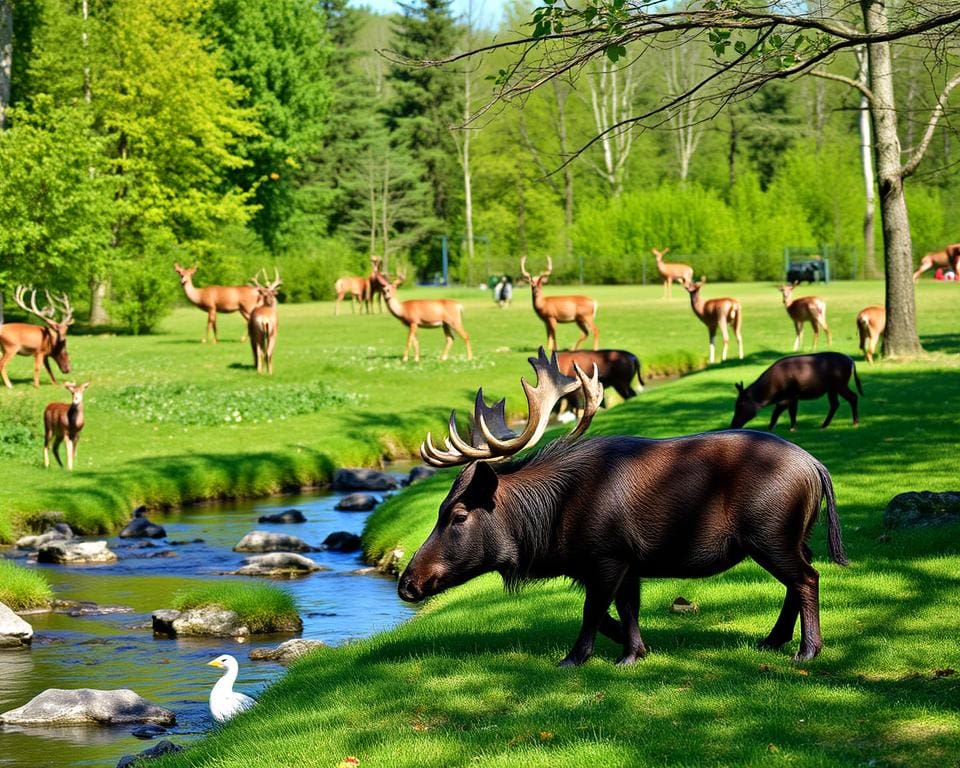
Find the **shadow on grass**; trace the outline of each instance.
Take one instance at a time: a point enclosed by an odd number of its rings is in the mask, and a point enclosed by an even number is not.
[[[934,334],[921,336],[921,343],[926,352],[952,354],[960,354],[960,334],[954,333],[949,333],[945,334]]]

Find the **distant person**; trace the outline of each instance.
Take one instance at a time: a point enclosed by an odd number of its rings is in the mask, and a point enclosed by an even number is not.
[[[505,278],[500,278],[493,287],[493,295],[494,301],[502,306],[501,302],[502,300],[503,292],[505,284]]]
[[[507,276],[503,276],[497,286],[500,288],[498,300],[498,304],[502,308],[508,307],[511,301],[513,289],[511,279]]]

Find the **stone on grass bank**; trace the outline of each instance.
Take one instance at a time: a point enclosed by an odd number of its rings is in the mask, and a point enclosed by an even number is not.
[[[924,527],[960,521],[960,492],[945,492],[939,493],[925,491],[902,493],[894,497],[888,504],[884,513],[884,524],[887,528],[910,527]]]
[[[324,641],[299,638],[295,638],[284,642],[273,648],[260,648],[250,651],[249,656],[250,660],[258,660],[275,661],[285,666],[304,655],[318,648],[326,647]]]
[[[117,555],[107,547],[107,541],[78,542],[68,541],[52,541],[40,547],[37,552],[37,562],[61,564],[86,564],[111,563],[118,560]]]
[[[242,623],[235,612],[216,606],[204,606],[184,611],[178,611],[174,609],[159,610],[152,613],[153,631],[158,634],[170,636],[178,636],[182,635],[224,637],[245,637],[251,634],[249,628]]]
[[[393,490],[397,488],[399,484],[396,478],[386,473],[366,468],[342,468],[337,470],[334,476],[332,488],[339,491],[376,491]]]
[[[23,706],[0,714],[0,723],[24,725],[61,725],[84,724],[110,725],[144,723],[154,723],[162,725],[174,725],[177,719],[172,711],[156,706],[129,689],[109,690],[84,689],[47,689]]]
[[[363,493],[352,493],[341,498],[335,506],[335,509],[341,511],[352,511],[365,512],[374,509],[380,502],[377,498],[369,494]]]
[[[30,624],[23,619],[5,604],[0,603],[0,649],[15,649],[27,647],[32,643],[33,630]]]
[[[306,518],[302,511],[298,509],[290,509],[280,512],[264,515],[258,517],[258,523],[283,524],[287,524],[306,523]]]
[[[236,571],[233,575],[272,577],[297,576],[330,569],[303,555],[287,552],[275,552],[248,557],[244,559],[244,565]]]
[[[308,544],[297,536],[263,531],[254,531],[244,536],[238,544],[234,547],[234,551],[245,552],[303,552],[316,551],[316,548]]]

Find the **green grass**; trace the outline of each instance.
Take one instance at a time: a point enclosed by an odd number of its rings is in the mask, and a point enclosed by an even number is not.
[[[53,591],[41,572],[26,568],[8,560],[0,559],[0,602],[15,611],[47,607],[53,598]]]
[[[331,766],[351,754],[364,766],[544,766],[942,766],[955,764],[960,748],[960,683],[956,642],[960,624],[960,526],[886,531],[881,520],[888,499],[904,490],[956,490],[957,413],[960,390],[960,338],[948,308],[957,298],[956,287],[920,285],[921,325],[930,360],[858,366],[866,395],[861,401],[862,427],[854,429],[845,403],[828,431],[818,430],[827,403],[801,403],[798,432],[786,435],[825,462],[833,474],[850,567],[842,568],[827,562],[824,527],[818,524],[810,540],[820,572],[824,652],[811,663],[792,663],[798,640],[781,652],[759,652],[753,645],[771,629],[783,598],[783,587],[752,562],[710,579],[649,581],[644,587],[641,629],[651,654],[629,669],[613,665],[620,649],[601,637],[595,658],[579,669],[556,668],[578,631],[583,596],[559,579],[507,595],[496,577],[484,577],[431,600],[413,620],[387,633],[336,649],[324,649],[302,660],[262,696],[258,707],[160,766],[272,767],[297,763]],[[771,287],[727,286],[744,300],[748,359],[692,374],[598,416],[590,433],[666,436],[726,427],[732,415],[736,380],[750,381],[792,343],[792,333]],[[455,473],[446,471],[395,496],[376,510],[365,531],[365,546],[372,556],[399,546],[406,562],[430,530]],[[625,303],[618,319],[632,328],[647,327],[627,347],[669,346],[691,320],[676,299],[673,304],[650,302],[634,315]],[[835,349],[855,351],[853,319],[858,308],[879,300],[879,286],[832,285],[822,292],[828,296]],[[434,399],[465,408],[467,393],[430,384]],[[701,605],[696,615],[673,615],[668,608],[678,594]],[[705,348],[705,331],[695,325],[681,343]],[[495,381],[497,395],[517,396],[516,365],[509,387]],[[472,377],[473,386],[495,379],[487,368]],[[769,408],[750,426],[765,427]],[[442,432],[444,419],[438,415],[430,426]]]
[[[39,512],[63,511],[69,524],[86,533],[115,531],[137,504],[159,507],[205,498],[255,496],[328,481],[335,466],[375,465],[383,459],[413,455],[425,431],[442,423],[452,407],[469,408],[478,383],[490,397],[508,397],[508,411],[519,416],[524,406],[516,380],[529,370],[524,360],[546,339],[543,325],[533,313],[526,292],[518,291],[513,307],[501,311],[479,290],[403,289],[403,298],[449,295],[465,303],[464,323],[472,336],[476,359],[468,363],[459,339],[448,362],[440,363],[441,331],[420,330],[424,360],[418,365],[400,363],[406,329],[391,315],[333,317],[332,303],[283,306],[274,377],[257,377],[252,370],[249,346],[239,341],[243,326],[237,315],[220,317],[221,344],[200,345],[206,317],[193,307],[178,308],[153,337],[87,335],[75,328],[69,343],[74,369],[66,379],[93,382],[85,397],[87,422],[79,444],[77,469],[71,476],[55,466],[45,471],[41,466],[42,410],[50,400],[66,401],[67,393],[44,379],[39,390],[31,388],[32,361],[15,357],[9,368],[16,389],[0,392],[0,454],[8,480],[0,485],[0,541],[10,541],[18,534],[41,526]],[[660,286],[577,286],[598,299],[601,346],[628,348],[642,357],[645,376],[676,373],[703,367],[707,355],[706,331],[683,296],[663,301]],[[790,349],[793,331],[776,291],[770,284],[706,285],[705,298],[734,294],[743,302],[747,362],[754,366]],[[923,280],[919,288],[919,318],[928,350],[955,353],[960,344],[952,319],[957,287]],[[861,307],[882,300],[882,284],[876,283],[834,283],[816,290],[827,298],[837,348],[855,351],[854,317]],[[558,333],[561,346],[570,346],[579,331],[564,325]],[[573,289],[561,285],[548,290],[556,295]],[[749,368],[729,366],[745,375]]]
[[[181,611],[209,606],[215,606],[235,612],[240,620],[254,633],[264,633],[290,631],[299,626],[300,621],[295,601],[290,593],[276,586],[223,581],[213,584],[189,589],[176,593],[173,598],[173,607]]]

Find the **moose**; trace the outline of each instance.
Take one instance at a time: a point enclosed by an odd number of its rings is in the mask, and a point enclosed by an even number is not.
[[[552,260],[549,256],[547,270],[534,277],[525,268],[526,257],[522,257],[520,265],[521,274],[531,287],[533,307],[536,313],[545,324],[547,332],[547,347],[551,350],[557,350],[556,327],[558,323],[576,322],[582,332],[582,336],[578,338],[572,349],[576,351],[592,332],[594,339],[593,350],[599,349],[599,330],[595,322],[598,306],[596,301],[584,295],[574,295],[547,297],[543,296],[542,289],[552,271]]]
[[[278,326],[278,317],[276,309],[278,288],[282,283],[279,272],[275,268],[275,279],[263,286],[259,282],[259,271],[251,281],[258,292],[260,303],[250,314],[248,322],[248,332],[257,373],[263,373],[265,367],[268,374],[273,375],[272,364]],[[267,274],[263,271],[265,282]]]
[[[655,257],[657,269],[664,282],[664,298],[672,298],[672,285],[675,280],[682,285],[693,281],[694,272],[692,267],[686,264],[680,263],[669,263],[664,261],[663,257],[669,252],[669,248],[661,250],[652,247],[651,251]]]
[[[408,360],[410,345],[414,347],[415,362],[420,362],[420,348],[416,333],[419,327],[435,328],[441,326],[447,339],[440,360],[446,360],[454,340],[454,331],[463,339],[466,346],[468,360],[473,360],[470,338],[462,323],[463,305],[456,301],[440,299],[430,299],[399,301],[396,296],[396,284],[383,274],[378,272],[376,278],[387,304],[388,309],[394,316],[408,327],[408,335],[402,360],[405,364]]]
[[[826,501],[828,552],[835,563],[846,564],[831,476],[824,466],[806,451],[776,436],[754,431],[724,431],[666,439],[615,436],[581,439],[603,399],[596,368],[589,376],[575,365],[576,379],[564,375],[541,347],[538,357],[529,359],[538,377],[535,387],[521,379],[529,407],[528,421],[518,434],[506,426],[504,400],[488,407],[481,389],[477,394],[472,434],[469,440],[458,434],[455,413],[451,414],[448,437],[438,449],[429,432],[420,449],[423,459],[437,468],[465,465],[440,506],[437,523],[399,579],[399,597],[415,603],[488,572],[498,572],[509,589],[529,581],[564,576],[585,588],[582,626],[574,644],[560,665],[581,665],[592,656],[597,631],[623,645],[618,664],[631,664],[647,653],[639,632],[640,582],[642,578],[697,578],[721,573],[750,556],[787,588],[780,615],[761,647],[779,648],[792,640],[798,615],[801,622],[801,641],[795,659],[808,660],[820,651],[818,572],[813,568],[807,540],[822,505]],[[581,389],[586,404],[572,432],[534,453],[511,459],[542,437],[555,402]],[[620,621],[608,614],[614,602]]]
[[[913,276],[914,282],[917,282],[923,273],[933,268],[937,268],[952,269],[955,273],[960,274],[960,243],[949,245],[942,250],[929,253],[922,257],[919,265]]]
[[[791,293],[800,283],[795,281],[789,284],[777,286],[782,296],[784,306],[795,327],[795,341],[793,350],[797,351],[801,346],[805,322],[809,322],[813,330],[813,349],[816,350],[819,338],[819,332],[821,328],[826,332],[828,347],[832,341],[831,333],[826,321],[826,301],[818,296],[809,296],[793,298]]]
[[[66,293],[57,298],[45,291],[48,303],[42,310],[38,308],[36,302],[36,290],[20,284],[14,291],[14,301],[21,309],[43,321],[43,327],[27,323],[12,323],[0,324],[0,349],[2,353],[0,360],[0,375],[8,389],[13,386],[6,370],[11,359],[17,355],[34,357],[33,386],[39,388],[41,364],[45,367],[53,384],[57,383],[49,362],[52,357],[63,374],[68,374],[72,368],[67,348],[67,332],[73,321],[73,311]],[[30,306],[26,304],[25,293],[30,290]],[[60,319],[55,319],[59,311]]]
[[[558,367],[565,376],[575,377],[575,365],[579,365],[584,370],[592,370],[593,366],[597,368],[600,384],[606,387],[612,387],[625,401],[638,395],[632,385],[634,378],[638,380],[639,388],[643,389],[644,384],[641,374],[641,365],[639,359],[631,352],[624,350],[606,349],[608,350],[557,352]],[[567,405],[578,409],[582,398],[579,390],[560,401],[560,412],[564,412]]]
[[[721,357],[721,362],[726,362],[729,344],[728,325],[732,325],[738,344],[739,358],[743,360],[742,319],[742,309],[739,302],[732,298],[724,298],[705,300],[700,296],[700,290],[706,282],[706,277],[702,275],[700,281],[695,282],[689,281],[682,283],[690,296],[691,306],[696,316],[708,327],[709,337],[709,363],[715,363],[715,339],[718,328],[723,342]]]
[[[67,450],[67,470],[72,471],[74,466],[79,435],[84,426],[83,395],[90,383],[89,381],[79,385],[68,381],[64,386],[72,394],[71,403],[54,402],[47,405],[44,412],[44,440],[43,459],[45,468],[49,467],[49,451],[51,440],[53,444],[53,453],[59,466],[63,466],[59,453],[59,448],[62,442],[66,442]]]
[[[198,268],[197,266],[186,268],[175,262],[174,268],[179,276],[185,294],[188,300],[199,308],[207,312],[208,317],[206,332],[202,342],[207,343],[212,329],[213,335],[213,342],[218,344],[218,337],[216,321],[218,312],[229,313],[239,311],[244,321],[248,321],[251,313],[260,304],[260,295],[257,288],[249,285],[223,286],[216,285],[199,288],[194,286],[192,279]]]
[[[885,330],[886,318],[885,307],[875,305],[864,308],[857,316],[856,322],[859,338],[859,347],[863,353],[867,362],[872,364],[878,343]]]
[[[829,411],[820,428],[828,427],[837,411],[839,402],[838,395],[850,403],[854,427],[859,424],[857,395],[850,389],[849,382],[852,374],[858,391],[863,394],[862,386],[853,359],[848,355],[830,352],[784,357],[773,364],[747,388],[741,382],[735,385],[738,394],[731,429],[738,429],[754,418],[762,407],[775,403],[769,427],[772,431],[784,409],[788,409],[790,417],[790,432],[795,431],[798,401],[817,399],[826,394],[829,401]]]

